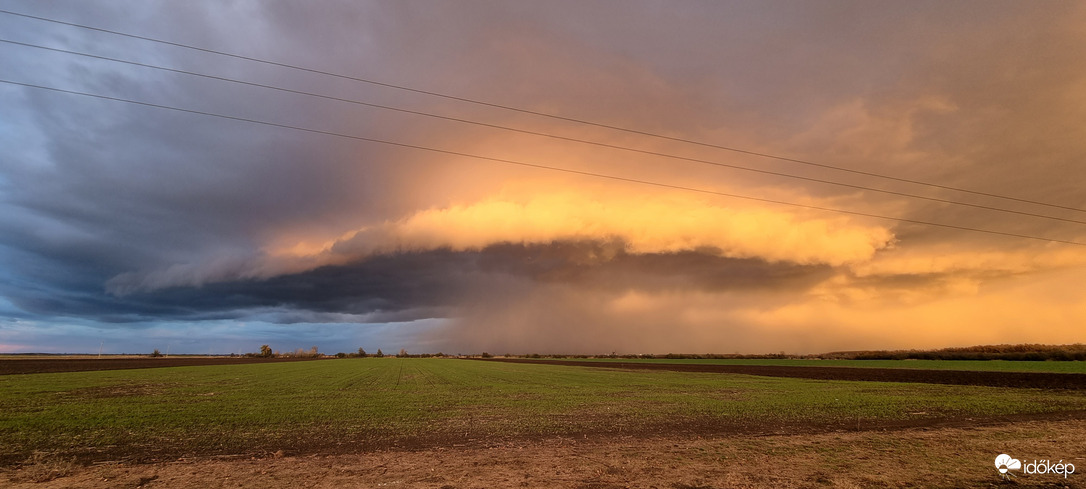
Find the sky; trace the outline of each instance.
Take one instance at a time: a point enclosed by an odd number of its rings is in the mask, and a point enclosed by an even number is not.
[[[843,350],[931,348],[985,344],[1086,342],[1086,172],[1086,6],[1079,2],[659,1],[438,2],[434,1],[55,1],[3,0],[0,9],[101,30],[0,13],[0,346],[3,352],[227,353],[319,347],[324,352],[367,350],[461,353],[811,353]]]

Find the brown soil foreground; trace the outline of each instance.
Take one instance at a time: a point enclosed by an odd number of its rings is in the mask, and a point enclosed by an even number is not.
[[[824,433],[800,435],[697,437],[663,436],[644,438],[556,438],[526,442],[509,442],[494,446],[447,447],[413,451],[398,450],[337,455],[284,456],[272,453],[262,457],[182,459],[167,463],[136,465],[114,463],[78,468],[46,457],[24,467],[0,472],[0,480],[16,488],[76,488],[123,487],[171,488],[192,487],[292,488],[299,487],[426,488],[441,489],[525,487],[542,488],[609,489],[625,488],[716,489],[728,488],[1003,487],[1086,488],[1086,423],[1082,420],[1009,422],[998,426]],[[1066,478],[1061,475],[1015,473],[1005,482],[994,467],[995,456],[1004,453],[1021,460],[1023,465],[1041,460],[1074,464],[1075,472]]]
[[[84,358],[77,359],[63,358],[0,359],[0,375],[66,372],[169,367],[215,365],[233,365],[276,362],[314,360],[307,358],[257,358],[235,357],[199,357],[121,358],[88,359]]]
[[[475,360],[504,362],[578,366],[584,367],[693,372],[730,373],[778,377],[789,377],[813,379],[921,383],[1027,388],[1086,390],[1086,374],[1074,373],[1016,372],[948,370],[893,368],[794,366],[683,364],[581,361],[571,360],[546,360],[503,358],[475,359]]]

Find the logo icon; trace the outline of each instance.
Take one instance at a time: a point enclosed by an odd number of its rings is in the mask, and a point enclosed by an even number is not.
[[[1009,479],[1008,475],[1014,476],[1008,472],[1014,470],[1021,470],[1022,464],[1020,460],[1012,458],[1012,457],[1006,454],[1000,454],[995,459],[995,466],[1004,479]]]

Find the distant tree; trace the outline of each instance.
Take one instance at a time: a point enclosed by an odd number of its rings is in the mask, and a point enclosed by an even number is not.
[[[346,358],[348,355],[349,354],[342,352],[340,352],[335,355],[338,358]]]
[[[152,354],[149,356],[154,357],[161,357],[162,355],[158,349],[154,349]]]
[[[358,350],[358,356],[361,357],[365,357],[367,354],[365,350],[361,347],[359,347]]]
[[[312,346],[310,350],[309,351],[307,356],[314,358],[316,358],[320,356],[317,346]]]
[[[397,357],[402,358],[408,357],[409,356],[406,350],[402,348],[401,348],[398,354],[397,353]]]
[[[381,349],[379,348],[374,356],[380,358],[384,356],[384,355]]]
[[[481,355],[482,358],[490,358],[493,356],[487,352],[483,352]]]
[[[273,356],[273,352],[269,345],[265,344],[260,347],[260,356],[265,358],[269,358]]]

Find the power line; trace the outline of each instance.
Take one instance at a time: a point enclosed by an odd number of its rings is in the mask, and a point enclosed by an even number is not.
[[[540,132],[420,111],[303,91],[231,78],[110,57],[16,41],[0,38],[0,42],[15,45],[80,56],[216,80],[347,103],[473,125],[585,144],[660,157],[720,167],[855,189],[949,204],[1052,220],[1086,225],[1085,221],[1009,209],[998,207],[888,190],[865,186],[754,168],[708,160],[677,155]]]
[[[1054,208],[1086,213],[1085,209],[985,192],[865,171],[732,147],[690,139],[671,136],[582,119],[562,116],[501,104],[494,103],[362,78],[221,51],[81,24],[0,9],[0,13],[90,30],[193,50],[238,59],[338,78],[468,103],[597,127],[737,153],[861,175],[917,185]]]
[[[614,175],[531,163],[501,158],[490,157],[455,151],[334,132],[235,116],[170,106],[103,95],[0,79],[0,83],[119,102],[161,109],[287,129],[418,150],[441,154],[463,157],[511,165],[533,168],[658,187],[788,206],[915,224],[996,235],[1082,246],[1086,246],[1086,243],[1014,233],[1005,232],[874,214],[742,195]]]

